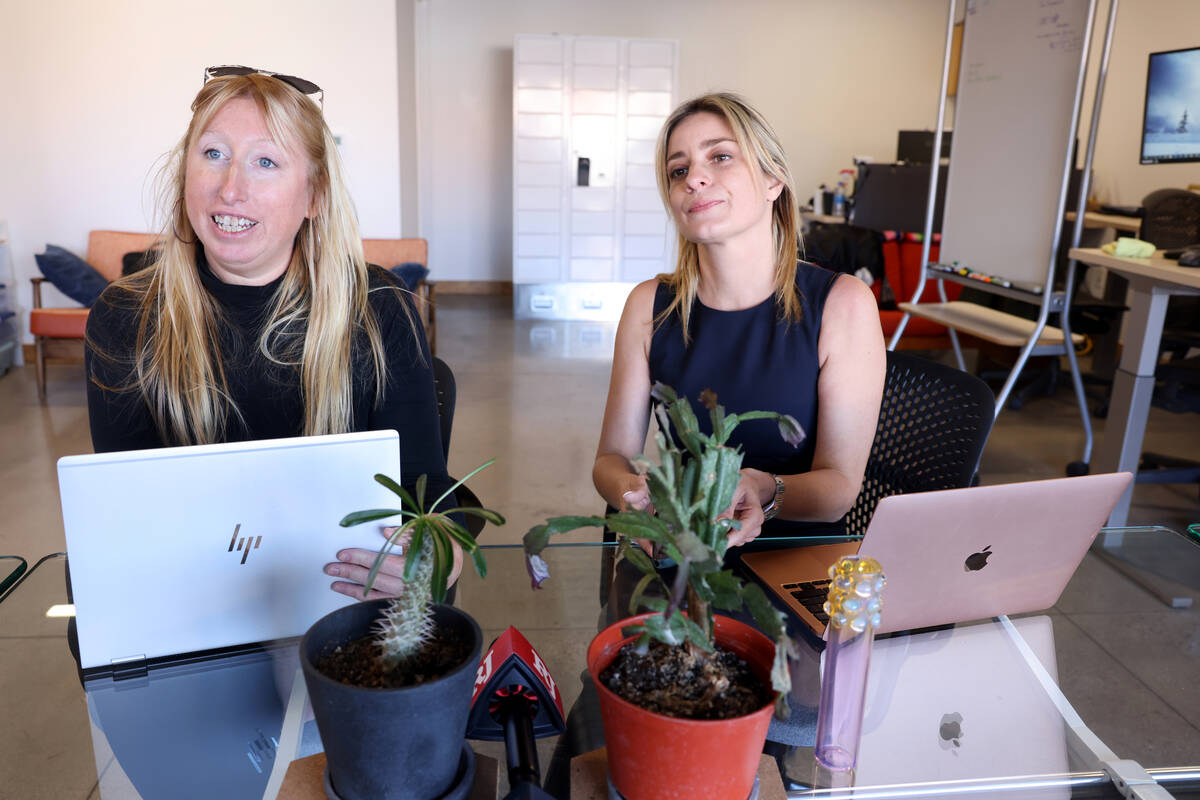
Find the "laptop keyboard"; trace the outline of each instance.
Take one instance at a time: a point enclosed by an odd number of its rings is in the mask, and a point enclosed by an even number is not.
[[[824,611],[823,606],[827,598],[831,582],[829,579],[815,581],[785,584],[782,588],[794,598],[807,610],[814,615],[821,624],[827,624],[830,618]]]

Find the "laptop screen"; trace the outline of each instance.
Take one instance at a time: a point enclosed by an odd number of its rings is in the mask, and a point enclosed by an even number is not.
[[[83,670],[87,670],[300,635],[323,614],[354,601],[329,589],[330,580],[321,570],[344,546],[377,549],[382,540],[377,526],[342,528],[337,524],[347,512],[360,509],[397,507],[398,499],[372,479],[377,472],[399,477],[399,438],[394,431],[375,432],[66,457],[59,462],[59,480]]]

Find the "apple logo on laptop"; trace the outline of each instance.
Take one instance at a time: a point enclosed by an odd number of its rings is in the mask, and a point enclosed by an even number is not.
[[[963,736],[962,726],[963,718],[960,713],[954,712],[942,716],[939,727],[939,746],[944,750],[956,750],[961,746],[959,741]]]
[[[976,552],[970,555],[965,559],[964,566],[964,571],[968,572],[982,570],[988,563],[988,559],[992,554],[990,551],[990,545],[984,547],[982,551]]]

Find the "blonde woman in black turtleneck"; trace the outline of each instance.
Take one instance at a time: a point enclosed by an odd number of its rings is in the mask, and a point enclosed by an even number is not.
[[[168,220],[154,265],[111,285],[90,312],[87,331],[88,406],[96,452],[382,429],[399,431],[406,476],[429,475],[429,490],[438,494],[451,485],[444,461],[428,345],[410,297],[389,274],[365,262],[360,235],[333,137],[313,96],[321,90],[305,80],[244,68],[209,68],[207,81],[193,102],[191,123],[170,161],[165,196]],[[375,552],[347,548],[326,567],[336,591],[358,597]],[[402,558],[392,556],[382,570],[370,597],[394,594],[401,588]]]

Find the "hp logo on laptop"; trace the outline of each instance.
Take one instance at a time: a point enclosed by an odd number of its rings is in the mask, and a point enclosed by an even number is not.
[[[242,553],[241,564],[245,564],[249,553],[251,549],[258,549],[261,543],[262,536],[252,537],[243,537],[239,538],[239,534],[241,526],[239,522],[235,527],[227,552],[234,552],[236,544],[236,550]]]

